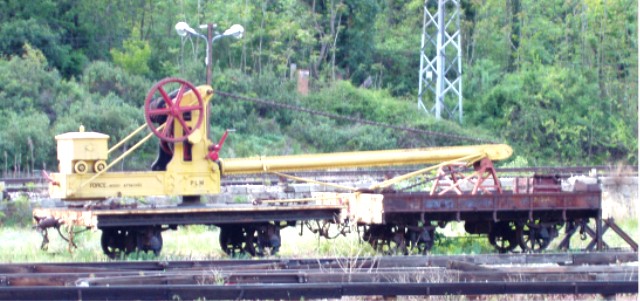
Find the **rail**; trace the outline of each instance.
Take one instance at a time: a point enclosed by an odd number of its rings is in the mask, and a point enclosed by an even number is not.
[[[59,300],[63,299],[108,300],[233,299],[294,299],[339,298],[347,296],[385,296],[472,295],[518,294],[574,295],[584,298],[593,298],[597,294],[609,297],[619,294],[638,294],[637,252],[619,252],[601,253],[510,254],[397,257],[242,260],[121,262],[21,264],[0,264],[0,300]]]

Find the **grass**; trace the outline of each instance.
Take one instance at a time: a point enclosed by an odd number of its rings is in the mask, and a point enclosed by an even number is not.
[[[0,244],[0,262],[10,263],[25,262],[60,262],[83,261],[101,261],[106,259],[101,250],[99,244],[100,237],[98,232],[87,232],[77,235],[76,242],[80,248],[76,249],[71,253],[67,251],[67,244],[64,240],[60,239],[55,231],[49,231],[50,244],[47,251],[40,250],[40,245],[42,241],[42,236],[37,232],[30,228],[16,227],[0,227],[0,236],[5,243]]]
[[[25,262],[80,262],[108,260],[100,246],[100,231],[87,231],[77,234],[75,238],[78,248],[69,253],[67,243],[59,237],[55,230],[49,230],[50,243],[46,251],[40,250],[42,238],[38,232],[29,227],[12,227],[2,226],[0,230],[0,237],[4,243],[0,244],[0,262],[10,263]],[[301,258],[320,257],[364,257],[377,255],[369,245],[360,241],[356,232],[330,240],[319,238],[305,228],[304,235],[299,236],[300,227],[286,227],[281,233],[283,244],[277,257]],[[128,256],[127,260],[199,260],[228,258],[220,248],[218,240],[218,229],[214,227],[194,225],[163,232],[164,247],[159,258],[144,254],[133,254]],[[433,247],[431,254],[477,254],[493,252],[485,236],[463,234],[462,223],[453,223],[442,229],[436,231],[445,235]],[[619,226],[637,240],[638,234],[638,219],[625,219],[617,222]],[[627,244],[611,230],[605,232],[605,241],[613,248],[628,248]],[[586,247],[590,240],[581,240],[579,234],[575,234],[571,242],[572,251]],[[558,243],[562,237],[557,237],[554,243]],[[556,246],[552,243],[551,249]]]
[[[615,221],[617,225],[633,239],[634,239],[637,244],[639,242],[638,220],[634,218],[627,218],[623,219],[616,219]],[[613,230],[609,229],[603,234],[603,241],[608,244],[610,248],[631,248],[621,237],[616,234]],[[570,243],[571,250],[580,250],[586,248],[593,238],[587,235],[581,236],[579,232],[576,232],[572,237]],[[550,247],[551,248],[555,247],[560,241],[564,233],[564,227],[560,232],[559,238],[553,241]],[[592,220],[589,225],[595,232],[595,224]]]
[[[9,263],[34,262],[74,262],[107,261],[108,259],[102,252],[100,245],[100,231],[87,231],[76,235],[76,241],[79,247],[71,253],[67,251],[68,244],[54,231],[49,232],[50,243],[47,251],[40,251],[41,235],[33,229],[26,227],[0,227],[0,237],[5,243],[0,244],[0,262]],[[305,229],[304,235],[299,235],[300,227],[286,227],[281,233],[283,244],[277,257],[298,258],[321,257],[332,257],[350,259],[377,255],[369,245],[360,241],[356,232],[330,240],[319,238]],[[140,256],[130,255],[125,260],[193,260],[224,259],[228,258],[221,250],[218,241],[218,228],[198,225],[196,226],[181,227],[174,231],[167,231],[163,233],[164,248],[159,258],[147,255]],[[488,243],[485,236],[461,235],[462,224],[452,224],[437,230],[448,235],[455,235],[455,239],[447,239],[433,247],[432,254],[473,253],[475,249],[480,253],[487,253]],[[524,300],[605,300],[599,295],[497,295],[493,296],[400,296],[397,300],[497,300],[517,301]],[[624,229],[637,238],[637,219],[628,219],[617,223]],[[604,239],[613,247],[619,247],[623,241],[608,232]],[[617,300],[636,300],[637,295],[618,295]],[[346,297],[341,300],[371,300],[370,297]],[[576,248],[582,245],[576,242],[571,246]],[[351,266],[349,262],[345,262],[345,269]],[[437,281],[435,278],[424,281]]]
[[[101,232],[97,230],[84,231],[76,235],[75,242],[79,247],[69,252],[67,242],[60,238],[56,230],[49,230],[49,245],[46,251],[40,250],[42,236],[31,227],[31,212],[27,198],[21,198],[13,202],[3,204],[7,214],[0,216],[0,238],[4,243],[0,244],[0,262],[79,262],[108,260],[101,250],[100,241]],[[281,233],[282,245],[278,257],[302,258],[317,257],[361,257],[378,255],[369,244],[361,242],[355,229],[345,236],[341,235],[331,240],[320,238],[305,228],[302,236],[299,235],[300,226],[284,228]],[[145,254],[132,254],[127,257],[128,260],[198,260],[228,258],[221,249],[218,240],[219,228],[202,225],[190,225],[163,232],[163,249],[159,258]],[[464,232],[464,223],[453,222],[436,230],[436,235],[439,239],[431,250],[431,254],[483,254],[495,252],[489,243],[486,235],[469,235]],[[631,216],[616,219],[616,224],[638,242],[638,220]],[[629,248],[628,244],[611,230],[604,234],[604,241],[612,248]],[[571,239],[571,251],[583,249],[590,243],[590,238],[582,240],[578,232]],[[551,251],[555,250],[564,233],[564,228],[548,249]],[[595,224],[591,221],[590,226],[595,230]]]
[[[0,262],[10,263],[27,262],[75,262],[104,261],[109,259],[102,252],[100,244],[101,231],[88,231],[77,234],[75,238],[78,248],[69,253],[67,242],[60,238],[56,230],[49,230],[49,236],[50,242],[46,251],[39,249],[43,238],[38,232],[30,228],[22,227],[0,227],[0,238],[7,243],[0,244]],[[228,258],[221,249],[218,240],[219,230],[215,227],[196,225],[163,232],[163,250],[158,258],[143,254],[139,255],[128,255],[127,260],[200,260]],[[360,242],[355,235],[351,235],[333,240],[319,239],[308,231],[302,236],[298,235],[299,228],[288,227],[282,230],[283,244],[277,257],[305,258],[323,256],[353,257],[374,255],[373,250],[367,245]]]

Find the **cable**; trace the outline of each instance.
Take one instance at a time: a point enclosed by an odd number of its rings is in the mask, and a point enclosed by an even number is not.
[[[225,97],[246,101],[257,103],[280,108],[308,113],[312,115],[319,115],[334,119],[348,120],[353,122],[387,128],[422,134],[426,134],[436,136],[460,140],[464,140],[492,144],[496,144],[499,142],[452,134],[419,129],[405,126],[400,126],[358,118],[330,113],[306,108],[289,104],[280,103],[272,100],[243,96],[221,91],[216,91],[216,94]]]

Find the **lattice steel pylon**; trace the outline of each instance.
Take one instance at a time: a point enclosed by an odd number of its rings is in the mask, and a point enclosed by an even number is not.
[[[462,78],[460,24],[460,0],[424,0],[424,19],[421,46],[419,78],[418,107],[429,113],[433,112],[436,118],[440,120],[443,110],[448,113],[449,118],[454,119],[457,112],[459,122],[462,123],[463,117]],[[430,110],[424,104],[425,99],[435,99],[435,104]],[[447,94],[452,95],[447,98]]]

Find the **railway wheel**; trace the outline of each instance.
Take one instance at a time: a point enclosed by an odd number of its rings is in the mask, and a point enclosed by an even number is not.
[[[203,118],[204,109],[203,100],[197,89],[190,83],[182,79],[174,78],[165,78],[153,86],[148,93],[144,105],[145,117],[147,125],[154,134],[163,141],[172,143],[185,141],[193,132],[201,126]],[[196,103],[182,103],[183,95],[189,90],[193,93],[196,99]],[[174,135],[173,131],[175,122],[179,124],[183,130],[180,136]],[[185,122],[192,118],[191,116],[197,112],[197,121],[191,127]],[[154,124],[159,121],[163,121],[165,125],[162,130]],[[167,91],[175,88],[177,85],[177,91],[175,95],[170,95]],[[157,102],[158,98],[163,102]]]
[[[241,225],[222,225],[220,227],[219,242],[222,249],[226,254],[232,257],[239,257],[246,254],[252,256],[256,256],[255,245],[256,245],[255,230],[251,227],[244,227]]]
[[[527,222],[522,226],[517,228],[518,244],[524,252],[539,252],[546,249],[549,245],[552,239],[556,237],[558,232],[556,229],[555,225],[546,225],[537,221],[535,222]]]
[[[408,255],[409,253],[405,234],[402,228],[394,227],[392,228],[388,238],[383,241],[381,252],[386,255]]]
[[[161,229],[158,227],[149,227],[147,228],[110,228],[102,229],[101,246],[104,254],[113,259],[128,255],[134,252],[152,252],[157,256],[161,251],[163,243],[161,233]]]
[[[134,251],[136,247],[136,237],[131,231],[127,229],[122,229],[114,228],[112,229],[102,229],[101,242],[101,246],[105,255],[112,259],[117,258],[121,256],[127,255]]]
[[[420,227],[416,229],[411,228],[407,231],[407,235],[406,240],[408,244],[409,249],[414,253],[424,255],[428,253],[434,245],[435,235],[435,229],[428,227]]]
[[[144,252],[153,252],[154,255],[158,256],[162,250],[163,242],[161,231],[161,227],[150,227],[143,229],[139,229],[137,232],[137,250]]]
[[[494,223],[489,233],[489,241],[499,253],[505,253],[513,250],[517,245],[517,237],[516,230],[517,226],[513,222],[505,221],[501,221],[503,222]]]
[[[274,255],[278,252],[281,245],[280,226],[273,224],[261,225],[263,226],[258,227],[257,234],[257,256],[263,256]]]
[[[408,250],[406,236],[406,227],[393,225],[394,226],[382,225],[372,225],[365,227],[363,234],[362,239],[370,244],[374,250],[375,250],[386,255],[408,255]]]

